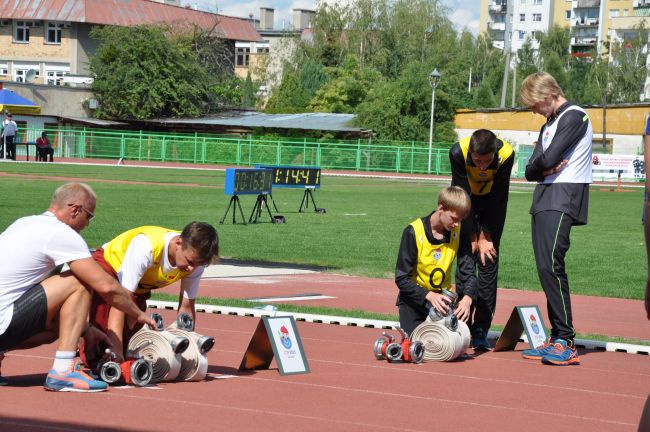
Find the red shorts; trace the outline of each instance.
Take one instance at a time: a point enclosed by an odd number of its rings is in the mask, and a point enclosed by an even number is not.
[[[100,295],[93,291],[91,306],[89,314],[89,322],[106,333],[108,330],[108,320],[111,307]],[[98,354],[101,354],[105,347],[86,347],[83,338],[80,350],[80,355],[81,359],[88,367],[93,368],[97,365],[93,358]],[[140,323],[134,323],[133,327],[129,327],[127,317],[122,336],[123,344],[123,351],[125,354],[131,337],[144,326]],[[104,259],[103,249],[99,247],[92,255],[93,258],[106,272],[117,280],[118,276],[111,266]],[[145,311],[147,307],[146,301],[150,296],[150,292],[143,294],[132,294],[132,299],[141,310]],[[91,354],[93,351],[95,355]]]

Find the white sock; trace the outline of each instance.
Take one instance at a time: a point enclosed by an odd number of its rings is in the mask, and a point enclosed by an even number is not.
[[[74,360],[76,356],[76,351],[56,351],[55,358],[52,369],[53,369],[60,373],[66,373],[71,371],[73,367]]]

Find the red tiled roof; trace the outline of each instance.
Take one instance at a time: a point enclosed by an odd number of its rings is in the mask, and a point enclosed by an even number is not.
[[[248,20],[159,3],[147,0],[1,0],[0,5],[0,19],[45,20],[62,21],[93,24],[127,26],[162,23],[186,23],[195,24],[204,29],[212,29],[216,25],[216,29],[225,39],[240,41],[262,41],[261,37]]]

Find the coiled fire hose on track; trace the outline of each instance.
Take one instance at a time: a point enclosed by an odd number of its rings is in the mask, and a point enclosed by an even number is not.
[[[153,375],[151,383],[172,381],[176,379],[181,369],[182,361],[181,354],[188,348],[190,341],[187,337],[175,335],[163,329],[163,319],[159,314],[155,313],[151,315],[157,323],[158,330],[154,330],[146,326],[134,334],[128,343],[127,357],[143,358],[150,361],[153,367]]]
[[[470,345],[470,332],[468,326],[460,320],[457,324],[456,330],[453,330],[444,325],[444,320],[434,321],[429,317],[415,329],[411,335],[411,340],[421,342],[424,346],[424,361],[450,361],[455,359],[462,355]]]
[[[447,313],[443,314],[434,307],[430,306],[428,318],[416,328],[411,335],[411,342],[420,341],[424,346],[424,360],[429,361],[450,361],[455,359],[462,355],[466,351],[469,346],[471,338],[470,332],[468,326],[463,322],[458,320],[454,312],[454,303],[457,298],[456,294],[444,289],[441,293],[451,300]]]
[[[214,345],[214,338],[201,335],[193,331],[194,327],[194,323],[192,317],[186,313],[180,313],[175,322],[170,325],[166,330],[173,335],[189,338],[190,342],[188,347],[181,355],[181,365],[179,373],[176,379],[180,381],[201,381],[206,377],[208,366],[207,353],[211,350]]]

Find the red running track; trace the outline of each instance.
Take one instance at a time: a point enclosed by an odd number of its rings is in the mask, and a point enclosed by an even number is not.
[[[370,311],[397,315],[396,301],[397,289],[392,280],[347,276],[324,273],[293,275],[247,276],[204,279],[201,283],[200,296],[249,299],[253,298],[293,296],[308,294],[319,294],[335,297],[331,299],[291,301],[284,300],[280,303],[289,303]],[[598,334],[650,341],[650,322],[646,319],[643,301],[576,295],[571,295],[575,327],[579,333]],[[514,307],[520,305],[539,305],[548,328],[549,323],[546,311],[546,300],[543,292],[537,292],[508,289],[499,289],[494,323],[505,325]],[[166,288],[163,292],[178,294],[179,285]]]
[[[209,356],[209,380],[196,383],[164,383],[155,388],[111,388],[110,392],[95,394],[53,393],[42,390],[45,371],[50,368],[55,347],[51,345],[30,350],[10,352],[3,364],[3,374],[11,381],[9,386],[0,388],[0,430],[23,431],[209,431],[219,430],[254,431],[427,431],[464,430],[545,432],[551,429],[561,431],[636,431],[650,387],[650,360],[647,356],[602,352],[582,352],[582,365],[566,367],[545,366],[535,361],[523,360],[518,352],[489,353],[449,363],[393,364],[373,359],[372,346],[379,330],[298,322],[311,374],[280,376],[273,362],[270,370],[239,374],[237,368],[259,318],[202,314],[197,318],[198,331],[216,337],[216,346]],[[162,311],[167,322],[173,321],[174,311]]]

